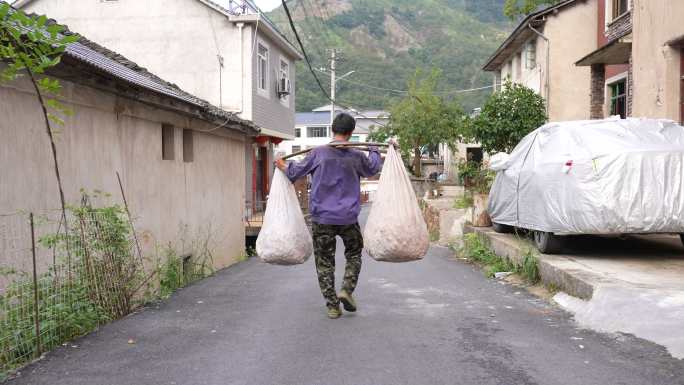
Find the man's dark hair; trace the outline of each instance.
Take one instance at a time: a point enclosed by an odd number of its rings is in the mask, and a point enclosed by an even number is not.
[[[333,133],[337,134],[348,135],[352,133],[355,129],[356,123],[355,119],[350,115],[346,113],[339,113],[335,118],[333,122],[332,129]]]

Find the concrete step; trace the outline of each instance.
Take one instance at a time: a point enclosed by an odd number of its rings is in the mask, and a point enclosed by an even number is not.
[[[440,192],[443,197],[455,197],[460,196],[464,194],[464,187],[462,186],[440,186],[439,189]]]

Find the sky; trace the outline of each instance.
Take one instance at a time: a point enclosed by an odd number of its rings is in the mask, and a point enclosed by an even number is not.
[[[279,5],[281,4],[281,0],[255,0],[255,3],[264,11],[269,11],[275,8]]]

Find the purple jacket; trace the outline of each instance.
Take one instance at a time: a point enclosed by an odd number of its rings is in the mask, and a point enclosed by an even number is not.
[[[289,164],[285,174],[293,182],[308,174],[312,174],[312,183],[309,207],[313,222],[321,224],[336,225],[348,225],[357,223],[360,210],[360,177],[372,177],[380,171],[382,164],[381,156],[376,147],[372,148],[368,157],[360,151],[351,149],[339,149],[327,146],[321,146],[311,151],[303,161]]]

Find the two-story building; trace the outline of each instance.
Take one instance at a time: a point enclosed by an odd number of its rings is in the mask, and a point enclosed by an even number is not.
[[[109,47],[186,90],[257,125],[261,133],[254,141],[245,145],[245,159],[247,166],[247,188],[245,193],[248,209],[254,202],[264,200],[267,195],[272,171],[273,147],[282,140],[294,138],[295,93],[295,62],[302,59],[301,54],[278,30],[272,22],[249,0],[220,0],[106,0],[18,0],[13,5],[26,11],[51,15],[100,44]]]
[[[580,56],[577,67],[591,68],[590,92],[591,96],[590,110],[592,118],[602,118],[607,115],[664,118],[684,122],[684,25],[681,21],[684,16],[684,2],[659,0],[597,0],[596,12],[598,17],[596,32],[597,48]]]
[[[507,79],[533,89],[546,99],[549,119],[553,121],[588,119],[589,113],[586,107],[590,101],[590,96],[587,86],[592,74],[588,68],[575,66],[577,56],[596,49],[596,39],[595,26],[597,22],[596,0],[564,0],[554,5],[533,13],[524,18],[517,27],[488,60],[483,69],[494,73],[494,81],[495,89],[500,89],[502,83]]]

